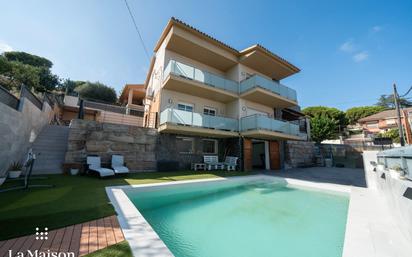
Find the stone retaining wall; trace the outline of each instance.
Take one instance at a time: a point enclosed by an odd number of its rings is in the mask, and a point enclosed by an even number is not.
[[[285,141],[285,168],[295,168],[300,167],[311,166],[315,165],[316,161],[315,156],[316,151],[314,142],[300,141]]]
[[[132,171],[152,170],[156,170],[156,159],[155,150],[158,137],[158,133],[156,129],[144,128],[133,126],[93,122],[95,121],[79,120],[76,119],[71,121],[68,143],[68,147],[65,159],[65,162],[72,163],[85,163],[87,155],[99,155],[104,163],[110,163],[112,154],[120,154],[124,156],[127,165]]]
[[[120,154],[124,156],[127,166],[133,171],[152,171],[157,170],[157,161],[177,161],[179,164],[179,169],[189,169],[192,162],[203,162],[203,146],[202,138],[192,136],[194,144],[192,153],[179,153],[177,150],[177,141],[178,135],[170,134],[159,134],[156,129],[116,124],[102,123],[86,120],[78,120],[76,119],[71,121],[68,143],[68,148],[65,159],[65,163],[86,163],[86,159],[87,155],[97,155],[101,157],[103,163],[110,164],[112,154]],[[232,139],[218,139],[218,156],[221,161],[226,155],[235,156],[239,156],[239,143],[237,138]]]

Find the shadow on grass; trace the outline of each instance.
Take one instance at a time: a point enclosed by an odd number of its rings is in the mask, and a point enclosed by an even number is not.
[[[54,188],[42,188],[12,191],[0,193],[0,240],[3,240],[20,236],[33,234],[35,231],[35,227],[47,227],[51,230],[84,222],[116,214],[109,201],[105,191],[105,187],[109,186],[142,184],[184,180],[209,178],[235,176],[246,175],[251,175],[256,173],[219,171],[207,172],[182,171],[180,172],[150,172],[132,173],[125,176],[114,177],[101,179],[97,177],[87,176],[49,175],[48,179],[42,180],[42,184],[51,184],[55,186]],[[6,187],[13,186],[17,183],[14,181],[11,183],[6,182]]]

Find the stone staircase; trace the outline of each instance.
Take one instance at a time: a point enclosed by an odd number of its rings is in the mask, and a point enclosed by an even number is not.
[[[33,170],[33,174],[57,174],[62,173],[62,164],[64,161],[67,148],[67,144],[69,132],[69,127],[65,126],[51,125],[46,125],[43,129],[33,144],[32,148],[37,158],[34,165]]]

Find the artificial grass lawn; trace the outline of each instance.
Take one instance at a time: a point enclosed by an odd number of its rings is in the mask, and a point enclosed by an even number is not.
[[[86,257],[133,257],[131,250],[127,241],[122,241],[122,242],[94,252],[87,255],[84,256]]]
[[[100,179],[96,177],[86,176],[51,175],[45,180],[32,180],[30,184],[51,184],[56,186],[53,188],[35,188],[24,190],[13,191],[0,193],[0,240],[3,240],[25,235],[33,234],[36,227],[42,228],[46,227],[50,230],[88,221],[116,214],[114,208],[108,203],[108,199],[105,191],[105,186],[110,186],[131,184],[140,184],[184,180],[242,175],[249,175],[253,173],[245,172],[230,172],[222,171],[202,173],[190,171],[170,172],[165,173],[155,172],[150,172],[129,174],[122,177],[117,177]],[[0,189],[9,187],[16,183],[16,180],[2,185]]]

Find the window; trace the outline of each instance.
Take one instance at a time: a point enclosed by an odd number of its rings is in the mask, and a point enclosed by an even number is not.
[[[191,104],[182,103],[178,103],[178,110],[186,111],[191,112],[193,112],[193,105]]]
[[[369,128],[378,128],[378,123],[368,123],[365,125]]]
[[[213,139],[203,139],[203,153],[208,154],[217,154],[218,152],[218,141]]]
[[[216,116],[216,109],[208,107],[204,107],[204,115]]]
[[[177,137],[176,140],[176,147],[178,152],[181,153],[193,153],[193,148],[194,150],[193,144],[194,146],[194,142],[193,138],[179,137]]]
[[[267,113],[262,111],[247,107],[246,112],[247,110],[247,116],[254,115],[260,115],[268,117],[270,115]]]
[[[395,125],[397,123],[396,120],[397,119],[387,119],[386,122],[387,125]]]

